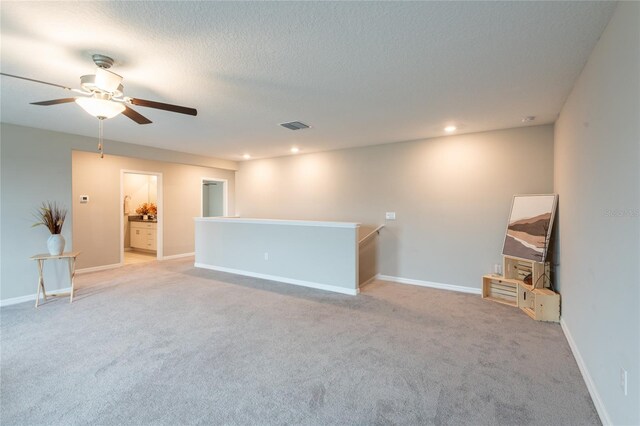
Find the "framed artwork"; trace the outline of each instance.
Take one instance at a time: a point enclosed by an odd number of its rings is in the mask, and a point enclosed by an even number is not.
[[[514,195],[503,248],[503,255],[506,255],[541,262],[546,260],[558,198],[557,194],[539,195]]]

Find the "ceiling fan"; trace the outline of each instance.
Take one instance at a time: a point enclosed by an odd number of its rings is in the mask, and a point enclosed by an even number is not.
[[[0,72],[0,75],[39,83],[61,88],[75,93],[80,96],[30,103],[34,105],[47,106],[75,102],[88,113],[99,119],[99,134],[98,149],[102,159],[103,155],[103,120],[122,114],[139,124],[151,124],[150,120],[128,106],[132,105],[146,107],[195,116],[197,115],[197,109],[159,102],[124,96],[124,88],[122,84],[123,77],[109,70],[115,61],[111,57],[95,53],[92,58],[97,67],[95,74],[83,75],[80,79],[80,89],[67,87],[62,85]]]
[[[34,105],[47,106],[75,102],[87,112],[97,118],[102,120],[114,117],[121,113],[139,124],[151,124],[150,120],[128,106],[132,105],[146,107],[195,116],[197,115],[197,109],[124,96],[122,81],[123,77],[109,70],[113,64],[114,60],[106,55],[94,54],[92,58],[97,67],[95,74],[80,76],[80,89],[70,88],[62,85],[0,72],[1,75],[25,80],[61,88],[78,94],[80,96],[30,103]]]

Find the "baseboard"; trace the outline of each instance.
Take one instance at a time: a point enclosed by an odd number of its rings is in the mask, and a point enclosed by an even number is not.
[[[35,301],[37,294],[38,293],[34,293],[29,295],[16,297],[3,300],[0,300],[0,307],[3,307],[17,304],[30,301]],[[66,288],[50,290],[46,290],[49,295],[58,293],[71,292],[71,286]]]
[[[413,285],[446,290],[467,293],[481,295],[481,289],[448,284],[439,283],[427,281],[398,277],[378,274],[376,278],[380,280],[387,281],[395,282],[396,283]]]
[[[604,405],[591,376],[566,323],[562,317],[560,319],[560,324],[577,364],[582,375],[595,407],[600,417],[600,419],[604,426],[612,425],[613,424]]]
[[[119,263],[115,264],[103,265],[99,266],[86,268],[78,269],[74,272],[77,274],[82,274],[101,271],[106,270],[117,268],[118,268],[124,265],[123,263]]]
[[[264,274],[229,268],[210,265],[196,262],[194,265],[196,267],[234,274],[275,281],[312,288],[350,295],[357,295],[360,291],[357,289],[351,289],[325,284],[295,279],[272,275]]]
[[[167,256],[163,256],[161,260],[160,258],[161,261],[167,260],[170,260],[182,258],[195,256],[195,253],[193,252],[189,253],[185,253]]]

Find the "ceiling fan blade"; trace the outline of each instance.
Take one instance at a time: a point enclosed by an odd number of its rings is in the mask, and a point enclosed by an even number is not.
[[[149,124],[153,122],[134,110],[125,105],[125,110],[121,113],[134,121],[139,124]]]
[[[0,72],[0,76],[1,75],[14,78],[21,79],[34,82],[48,85],[61,88],[67,90],[72,90],[71,88],[61,85],[57,84],[29,78],[10,74]]]
[[[181,106],[152,101],[141,99],[134,98],[130,98],[131,104],[139,106],[147,107],[169,111],[184,114],[195,116],[197,115],[197,109]]]
[[[74,102],[76,98],[61,98],[63,99],[59,99],[30,103],[33,105],[48,106],[66,103]]]

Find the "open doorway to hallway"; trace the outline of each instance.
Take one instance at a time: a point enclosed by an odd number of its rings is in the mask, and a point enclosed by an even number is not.
[[[121,264],[133,264],[154,261],[162,257],[161,208],[161,173],[121,170],[121,196],[122,204],[121,237]]]
[[[214,178],[204,178],[200,179],[202,180],[201,215],[203,217],[215,217],[226,216],[228,215],[227,206],[227,180]]]

